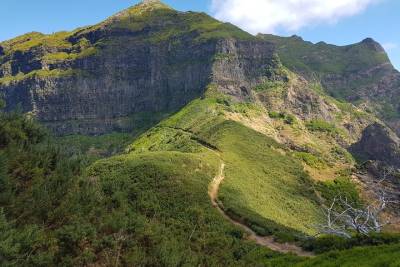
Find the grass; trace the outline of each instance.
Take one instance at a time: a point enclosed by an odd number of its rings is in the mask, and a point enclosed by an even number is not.
[[[312,120],[306,123],[306,127],[311,131],[319,132],[323,132],[333,134],[337,134],[341,132],[336,128],[335,124],[319,119],[315,119],[317,120]]]
[[[259,227],[264,228],[265,233],[283,236],[287,230],[291,229],[304,234],[311,234],[315,233],[313,226],[320,218],[319,209],[313,195],[312,186],[308,176],[303,172],[303,168],[299,162],[289,156],[281,154],[278,150],[280,146],[265,136],[232,121],[225,121],[214,128],[213,138],[217,139],[217,145],[223,153],[222,157],[226,164],[225,179],[220,192],[220,199],[225,209],[251,221]]]
[[[72,152],[74,154],[85,154],[89,157],[90,161],[94,161],[105,157],[109,157],[123,152],[128,144],[130,143],[133,138],[132,134],[122,133],[113,133],[111,134],[96,136],[72,135],[61,137],[56,138],[55,142],[56,142],[67,150]]]
[[[141,33],[145,28],[150,26],[155,30],[148,34],[141,35],[143,41],[148,41],[151,43],[157,43],[176,38],[185,34],[196,34],[196,42],[203,42],[212,39],[231,38],[244,39],[246,40],[255,38],[249,34],[234,26],[228,23],[223,23],[216,20],[204,13],[186,12],[178,12],[163,4],[158,4],[154,5],[139,5],[129,8],[99,24],[87,29],[82,32],[92,31],[105,26],[114,29],[123,29]],[[163,26],[161,28],[161,20]]]
[[[374,247],[360,247],[349,250],[343,251],[333,251],[304,262],[295,266],[309,267],[313,266],[324,267],[334,267],[338,266],[345,267],[349,267],[358,266],[363,267],[384,266],[395,267],[400,266],[400,255],[398,252],[400,248],[400,244],[389,245]]]
[[[325,73],[337,74],[357,71],[361,69],[366,69],[389,61],[387,54],[377,51],[371,50],[367,44],[362,43],[346,46],[337,46],[324,43],[313,44],[309,42],[304,41],[300,38],[296,37],[291,37],[287,38],[270,35],[260,35],[259,37],[265,40],[270,41],[278,45],[278,53],[282,61],[283,65],[293,70],[312,75],[312,72],[319,74],[327,74]]]
[[[14,53],[16,51],[25,52],[36,47],[43,46],[50,48],[67,49],[71,48],[72,44],[67,41],[67,38],[72,34],[69,32],[58,32],[53,34],[47,35],[35,32],[32,32],[7,41],[0,43],[5,49],[6,54]]]
[[[373,99],[368,99],[368,97],[363,97],[369,92],[363,92],[391,73],[392,69],[390,65],[390,61],[386,53],[377,48],[376,44],[372,40],[368,40],[351,45],[343,46],[338,46],[327,44],[322,42],[315,44],[307,42],[296,36],[290,37],[280,37],[272,35],[259,35],[258,37],[276,44],[279,56],[284,66],[297,73],[298,73],[312,81],[317,81],[323,84],[327,93],[341,103],[336,103],[339,108],[347,108],[343,102],[347,101],[356,105],[361,103],[368,104],[368,108],[381,118],[388,121],[396,119],[400,116],[397,110],[398,97],[383,94]],[[368,116],[363,112],[356,110],[350,114],[357,116]],[[369,75],[354,75],[358,73],[369,73]],[[396,85],[388,86],[393,89]]]
[[[348,199],[350,203],[358,206],[363,205],[359,195],[359,192],[354,183],[351,182],[351,177],[345,175],[343,176],[338,176],[335,180],[322,182],[317,183],[316,187],[325,201],[330,204],[334,199],[336,197],[340,196]]]
[[[201,100],[196,100],[152,130],[143,135],[130,146],[130,150],[135,152],[158,151],[203,152],[209,150],[219,153],[226,165],[225,180],[220,191],[220,199],[226,210],[234,215],[245,219],[252,228],[261,233],[268,234],[274,234],[285,240],[290,239],[289,235],[303,235],[316,233],[312,226],[321,218],[312,188],[312,184],[299,161],[289,155],[285,155],[280,152],[282,147],[273,140],[246,127],[236,122],[226,120],[220,111],[226,108],[225,104],[219,104],[217,99],[208,98]]]
[[[156,152],[146,152],[144,153],[132,153],[97,162],[87,171],[91,178],[91,194],[99,201],[98,207],[91,214],[100,213],[98,220],[103,222],[99,231],[102,231],[113,240],[113,233],[118,233],[122,227],[128,230],[122,232],[128,239],[123,244],[122,256],[120,260],[122,264],[134,266],[142,265],[185,266],[196,266],[200,265],[215,266],[226,264],[237,266],[248,266],[270,261],[279,261],[284,258],[284,262],[299,262],[298,258],[291,256],[280,256],[265,249],[258,247],[250,242],[243,241],[241,231],[224,219],[211,205],[207,192],[210,181],[217,172],[219,161],[216,155],[210,152],[206,153]],[[110,255],[115,256],[118,250],[111,250]]]
[[[285,88],[286,83],[282,81],[266,81],[254,87],[253,90],[256,92],[273,91],[273,92],[278,94],[278,93],[282,94],[286,89]]]
[[[121,44],[125,41],[123,36],[120,38],[103,38],[94,44],[90,44],[85,37],[85,35],[105,27],[109,30],[117,32],[121,30],[134,32],[139,34],[133,35],[139,37],[140,41],[144,43],[154,43],[158,44],[163,42],[170,41],[170,44],[179,43],[184,36],[191,36],[194,44],[228,38],[233,38],[241,40],[247,40],[254,39],[253,36],[230,24],[221,22],[216,20],[204,13],[184,12],[178,12],[163,4],[157,3],[150,5],[137,5],[109,18],[105,21],[96,25],[70,32],[59,32],[47,35],[39,33],[31,33],[0,43],[3,48],[6,55],[1,58],[11,57],[15,53],[26,53],[30,51],[36,54],[47,63],[54,64],[66,61],[73,61],[85,57],[96,55],[104,51],[104,46],[107,46],[110,50],[114,49],[115,40],[118,40],[118,49],[121,49]],[[35,70],[29,73],[8,76],[0,78],[0,84],[7,85],[35,76],[41,75],[45,76],[57,73],[69,72],[74,70],[66,70],[58,69],[53,71],[39,70]],[[39,47],[50,48],[51,53],[46,53],[43,55],[33,50]],[[72,36],[78,41],[70,41]],[[148,27],[153,30],[147,32]],[[110,53],[108,49],[105,53]]]
[[[6,138],[0,149],[0,166],[7,166],[8,172],[0,171],[0,182],[7,187],[0,189],[0,200],[7,204],[0,211],[0,250],[3,266],[80,266],[95,265],[114,266],[223,266],[384,266],[398,263],[398,245],[377,246],[382,243],[394,243],[399,237],[378,237],[371,240],[364,239],[348,242],[334,241],[332,246],[321,239],[312,243],[313,249],[320,252],[337,248],[342,250],[329,252],[310,259],[276,253],[245,239],[243,231],[224,218],[211,204],[208,194],[208,186],[217,173],[222,159],[226,164],[225,179],[220,190],[220,201],[231,216],[237,216],[260,234],[273,234],[281,240],[298,240],[298,235],[311,234],[315,231],[309,227],[319,220],[320,215],[311,182],[298,161],[273,140],[238,123],[224,119],[222,111],[227,107],[213,98],[196,100],[134,141],[126,153],[90,163],[81,161],[79,154],[98,149],[113,153],[120,150],[131,137],[127,135],[114,134],[92,138],[79,136],[71,136],[56,140],[59,147],[51,145],[54,140],[41,144],[35,135],[36,128],[21,121],[23,131],[18,135],[20,125],[13,116],[8,121],[14,126],[4,128]],[[327,200],[339,192],[348,192],[351,196],[356,194],[349,180],[339,180],[331,184],[316,184],[317,188]],[[68,153],[65,147],[81,149],[78,153]],[[374,247],[353,248],[358,245],[374,245]],[[19,138],[25,140],[15,150]],[[366,261],[365,256],[374,258]]]
[[[327,165],[325,161],[323,159],[312,154],[307,152],[294,152],[293,155],[294,157],[299,159],[301,160],[309,166],[314,168],[317,169],[322,169],[327,167]]]
[[[55,69],[51,70],[36,70],[31,72],[27,74],[20,73],[15,76],[7,76],[0,78],[0,85],[4,85],[7,86],[11,84],[15,83],[28,79],[34,78],[36,77],[41,78],[45,78],[49,77],[58,78],[66,77],[76,75],[84,73],[83,72],[79,70],[69,69],[64,70],[58,69]]]
[[[93,47],[89,47],[89,48],[83,50],[82,52],[78,53],[70,53],[62,52],[52,53],[44,55],[43,59],[48,62],[51,63],[55,63],[61,61],[75,60],[81,58],[88,57],[94,55],[98,52],[97,48]]]
[[[294,115],[283,112],[269,111],[271,112],[268,112],[269,117],[273,119],[281,119],[287,124],[291,125],[295,123],[297,119],[296,118]]]

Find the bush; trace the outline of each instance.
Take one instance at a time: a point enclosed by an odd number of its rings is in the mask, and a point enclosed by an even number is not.
[[[275,111],[271,111],[268,113],[270,118],[277,119],[284,118],[284,114],[282,113],[280,113]]]
[[[287,124],[291,125],[295,123],[296,121],[296,117],[294,115],[290,114],[286,114],[285,119],[284,117],[284,122]]]
[[[318,169],[322,169],[326,167],[327,166],[326,162],[322,159],[311,154],[306,152],[295,152],[293,153],[294,157],[295,157],[301,160],[307,164],[309,166]]]
[[[377,246],[391,244],[400,243],[400,234],[379,233],[374,233],[369,236],[361,235],[354,235],[351,239],[347,239],[342,237],[334,236],[324,236],[317,238],[304,241],[303,246],[306,250],[315,252],[316,253],[324,253],[329,251],[338,250],[345,250],[350,249],[354,247],[365,246]]]
[[[270,118],[275,119],[283,119],[283,121],[287,124],[291,125],[295,123],[296,121],[296,117],[294,115],[285,113],[283,112],[270,111],[268,114]]]
[[[320,182],[316,183],[316,188],[320,193],[322,197],[329,203],[331,203],[335,197],[339,196],[346,197],[349,201],[349,202],[359,206],[363,204],[360,198],[359,193],[354,183],[353,184],[349,177],[343,176],[344,177],[339,177],[332,181]]]
[[[331,133],[338,133],[338,131],[335,125],[331,123],[321,120],[317,119],[319,120],[313,120],[307,123],[306,126],[309,130],[314,131],[324,132]]]

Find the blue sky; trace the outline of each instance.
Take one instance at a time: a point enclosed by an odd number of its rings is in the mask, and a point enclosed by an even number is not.
[[[331,0],[307,0],[315,6],[320,5],[322,15],[308,12],[305,7],[292,7],[288,6],[288,10],[293,8],[292,14],[286,14],[285,0],[164,0],[167,4],[179,10],[204,11],[226,21],[230,21],[245,29],[253,32],[257,31],[267,33],[272,32],[279,35],[289,35],[296,34],[301,36],[306,40],[314,42],[323,41],[334,44],[343,45],[358,42],[367,37],[371,37],[385,46],[394,65],[400,70],[400,36],[399,32],[400,20],[399,12],[400,8],[400,0],[349,0],[347,6],[339,7],[333,7],[337,1]],[[34,31],[49,33],[64,30],[71,30],[77,27],[96,23],[121,10],[139,2],[134,0],[23,0],[2,0],[0,22],[0,41],[12,38],[27,32]],[[293,22],[285,18],[294,16],[301,18]],[[363,9],[350,12],[349,10],[355,9],[363,5]],[[250,12],[253,21],[249,21],[246,17]],[[330,8],[334,9],[330,14],[325,11]],[[274,24],[264,22],[274,20]],[[281,8],[280,12],[273,8]],[[357,6],[350,6],[356,2]],[[280,18],[274,14],[281,14]],[[245,14],[240,14],[241,10]]]

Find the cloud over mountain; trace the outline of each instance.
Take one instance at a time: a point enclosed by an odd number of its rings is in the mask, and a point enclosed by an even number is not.
[[[329,23],[333,23],[344,17],[352,16],[361,12],[366,9],[369,5],[380,0],[212,0],[212,12],[218,19],[230,22],[239,26],[252,33],[256,33],[260,32],[267,33],[274,33],[278,29],[282,29],[293,31],[312,24],[325,22]]]

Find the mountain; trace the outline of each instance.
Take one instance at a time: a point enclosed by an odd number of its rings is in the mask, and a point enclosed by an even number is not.
[[[383,233],[365,233],[339,226],[351,238],[321,234],[321,226],[326,223],[327,208],[344,199],[359,210],[370,208],[379,200],[374,193],[380,186],[387,167],[395,167],[384,184],[395,199],[399,197],[398,169],[399,138],[396,133],[396,117],[387,118],[381,107],[396,103],[387,96],[398,92],[394,83],[380,89],[382,98],[373,98],[366,93],[385,81],[395,79],[397,74],[380,45],[369,39],[348,47],[306,43],[298,37],[287,38],[268,35],[253,36],[230,24],[220,22],[203,13],[178,12],[157,0],[146,0],[111,17],[96,25],[48,35],[31,33],[0,43],[0,89],[5,101],[0,103],[0,262],[4,266],[357,266],[376,266],[396,264],[400,261],[398,223],[384,227]],[[393,202],[385,206],[383,219],[399,219],[398,206]],[[53,138],[40,124],[52,130]],[[349,207],[339,205],[340,214]],[[364,226],[373,223],[368,216]]]
[[[372,112],[376,114],[390,126],[398,134],[400,133],[399,120],[399,101],[400,73],[394,68],[382,46],[370,38],[368,38],[359,43],[342,47],[328,44],[322,42],[315,44],[304,41],[299,37],[295,36],[291,37],[281,37],[270,35],[259,35],[259,37],[275,44],[279,55],[282,61],[289,69],[310,79],[320,82],[328,94],[338,99],[350,102],[363,109],[368,112]]]
[[[164,114],[176,111],[192,100],[202,95],[208,84],[214,80],[223,80],[227,91],[240,97],[247,94],[258,73],[244,74],[251,67],[256,67],[270,60],[272,53],[271,45],[267,45],[232,25],[221,23],[205,14],[189,12],[185,13],[178,12],[159,2],[149,2],[125,10],[94,26],[79,29],[72,32],[62,32],[49,35],[31,33],[0,44],[3,52],[0,62],[0,90],[5,93],[5,98],[9,109],[14,109],[19,103],[24,112],[31,112],[41,121],[60,134],[78,133],[93,134],[106,133],[117,130],[129,130],[136,129],[140,123],[140,117],[149,114],[157,122]],[[237,61],[229,62],[228,66],[221,66],[215,59],[226,56],[246,57],[241,66]],[[243,87],[243,92],[238,89],[232,89],[234,84],[236,88]]]

